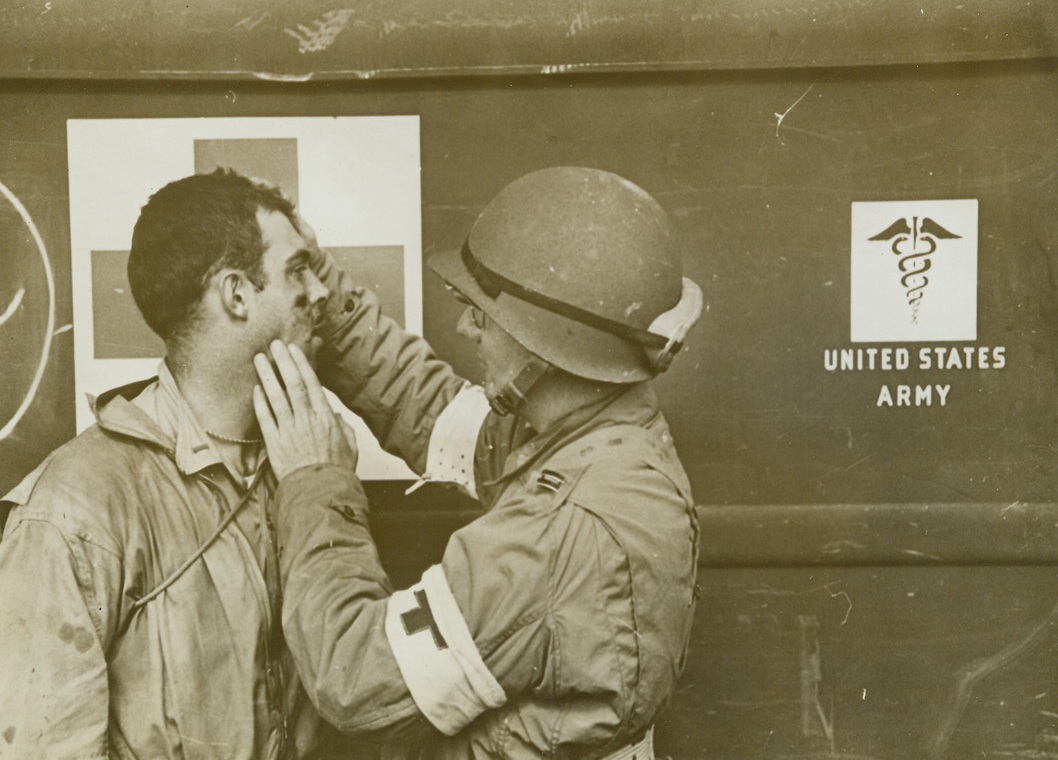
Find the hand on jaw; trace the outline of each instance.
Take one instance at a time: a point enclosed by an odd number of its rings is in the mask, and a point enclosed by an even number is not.
[[[253,391],[254,408],[275,476],[280,479],[301,468],[321,464],[335,464],[355,471],[358,454],[354,433],[331,408],[312,367],[297,346],[289,346],[274,340],[270,348],[272,362],[263,354],[257,354],[253,360],[261,383]]]

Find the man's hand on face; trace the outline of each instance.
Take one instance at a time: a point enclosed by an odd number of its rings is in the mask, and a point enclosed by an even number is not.
[[[279,479],[303,467],[322,464],[335,464],[355,471],[358,455],[354,432],[331,409],[316,375],[302,352],[294,345],[288,346],[279,341],[271,343],[271,354],[279,377],[265,354],[257,354],[253,360],[261,383],[253,391],[254,408],[273,470]]]

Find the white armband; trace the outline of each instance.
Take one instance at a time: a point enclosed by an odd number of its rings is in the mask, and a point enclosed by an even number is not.
[[[455,735],[485,711],[502,706],[506,701],[506,695],[483,661],[449,587],[441,565],[434,565],[426,571],[418,584],[393,594],[388,601],[385,624],[386,635],[402,676],[417,707],[438,730],[447,735]]]
[[[465,385],[441,412],[433,428],[428,446],[426,468],[420,480],[411,486],[406,493],[412,492],[427,482],[443,482],[457,484],[473,497],[477,498],[474,476],[474,455],[479,431],[490,409],[489,402],[481,386]]]

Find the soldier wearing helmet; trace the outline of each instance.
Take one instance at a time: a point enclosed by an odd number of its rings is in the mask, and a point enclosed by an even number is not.
[[[258,356],[257,412],[279,484],[276,517],[285,587],[284,630],[305,688],[324,717],[347,734],[386,742],[385,756],[447,758],[652,758],[652,724],[674,688],[684,662],[696,596],[697,527],[690,487],[648,380],[667,367],[701,313],[701,293],[683,274],[674,236],[664,211],[646,192],[617,175],[593,169],[560,166],[527,174],[503,189],[480,214],[462,248],[428,262],[468,306],[456,329],[475,342],[486,374],[483,388],[468,385],[424,343],[381,315],[370,292],[350,286],[322,252],[318,257],[320,277],[330,288],[325,344],[317,356],[321,380],[366,421],[386,449],[404,458],[426,480],[453,482],[481,500],[484,514],[451,536],[442,560],[410,588],[394,591],[380,564],[367,525],[368,505],[353,470],[356,458],[328,413],[316,377],[295,347],[272,346],[275,368]]]

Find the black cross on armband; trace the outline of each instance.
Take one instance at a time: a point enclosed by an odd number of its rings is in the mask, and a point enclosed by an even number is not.
[[[428,598],[424,590],[415,590],[414,595],[418,606],[400,614],[405,633],[409,636],[422,631],[430,631],[437,649],[446,649],[448,646],[438,627],[431,610]]]

